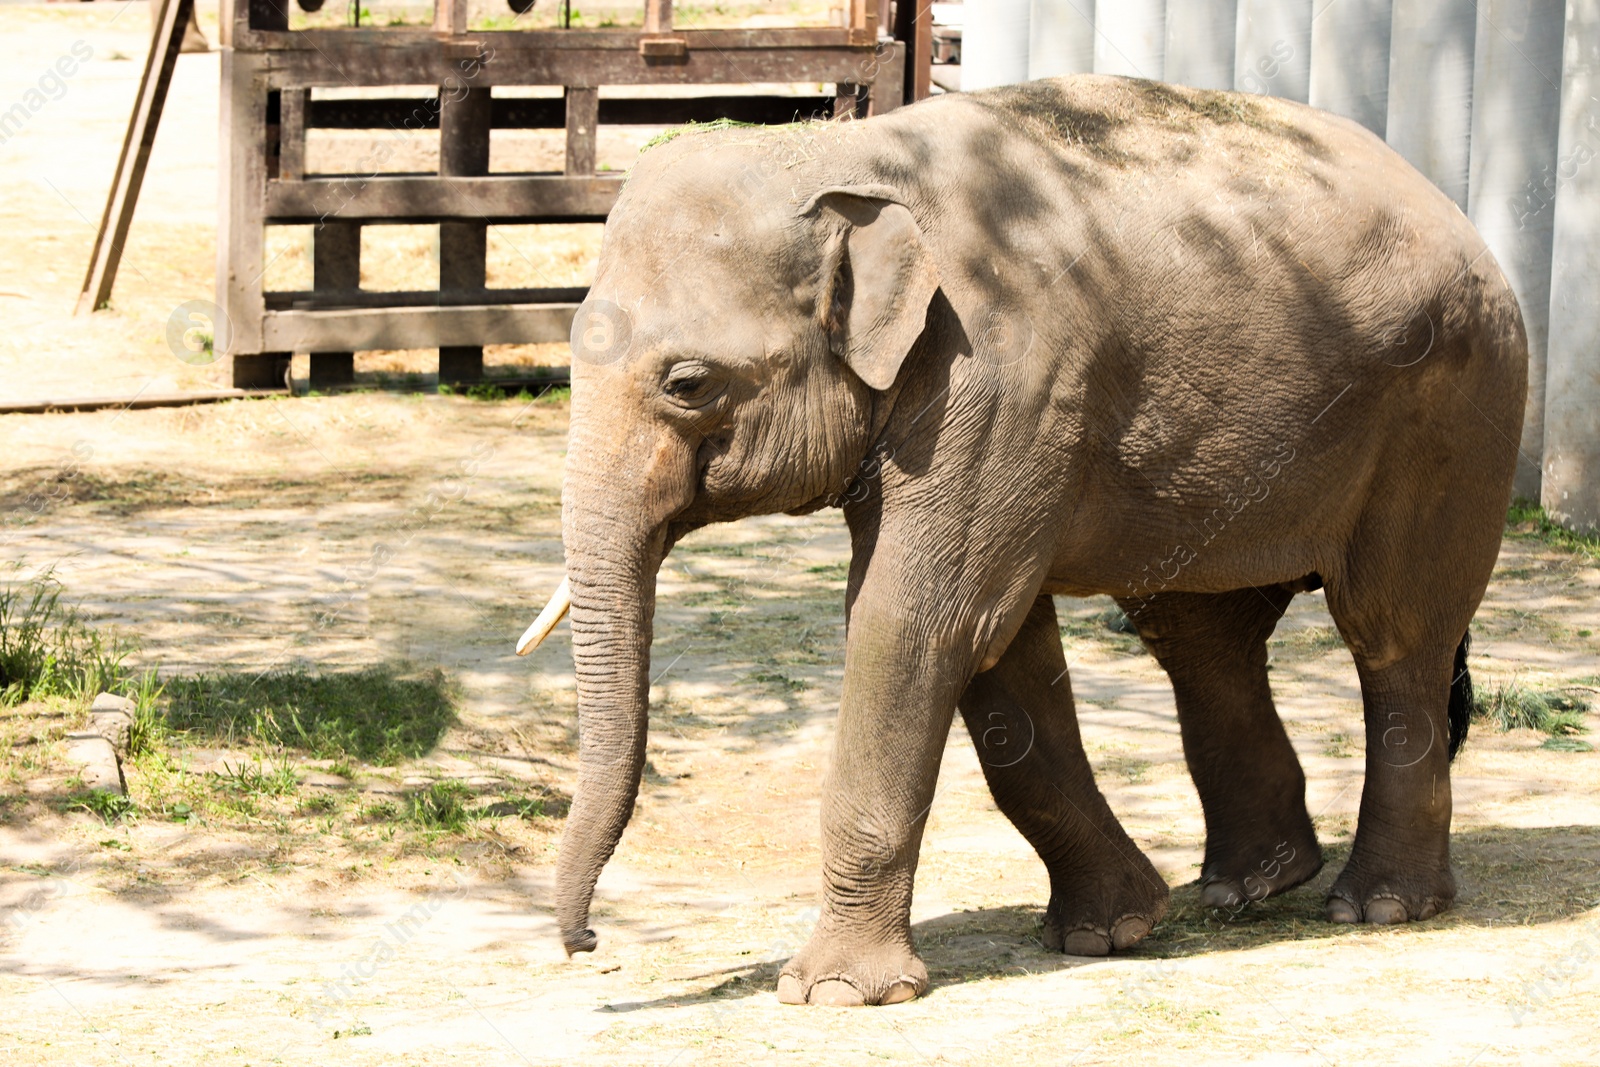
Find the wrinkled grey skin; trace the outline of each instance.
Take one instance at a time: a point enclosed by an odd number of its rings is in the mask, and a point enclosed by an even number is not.
[[[676,539],[707,522],[842,503],[853,539],[845,668],[837,741],[823,801],[824,909],[813,938],[783,969],[778,994],[785,1002],[886,1003],[918,995],[928,983],[907,926],[919,842],[953,713],[964,714],[999,805],[1035,846],[1052,876],[1045,940],[1071,953],[1100,954],[1136,942],[1165,911],[1168,888],[1106,808],[1080,744],[1051,595],[1117,595],[1175,682],[1187,755],[1207,814],[1206,894],[1211,903],[1281,891],[1310,877],[1322,862],[1304,805],[1304,778],[1266,690],[1265,641],[1292,594],[1320,583],[1360,672],[1367,727],[1367,773],[1354,852],[1328,898],[1331,919],[1386,922],[1427,917],[1452,902],[1445,716],[1452,655],[1480,599],[1496,556],[1523,408],[1527,351],[1516,302],[1484,245],[1455,206],[1386,146],[1355,124],[1284,101],[1081,76],[934,100],[856,124],[687,133],[643,156],[609,220],[590,302],[580,311],[564,519],[580,722],[580,777],[558,862],[558,920],[569,953],[595,947],[587,919],[594,884],[632,812],[645,751],[649,652],[657,568]]]

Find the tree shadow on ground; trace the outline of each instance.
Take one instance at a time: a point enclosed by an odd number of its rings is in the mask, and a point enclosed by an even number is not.
[[[1305,940],[1333,941],[1352,937],[1469,927],[1523,926],[1570,919],[1600,905],[1600,825],[1542,828],[1485,827],[1460,831],[1452,836],[1452,858],[1458,881],[1458,899],[1452,910],[1424,923],[1385,928],[1327,923],[1323,917],[1323,899],[1349,854],[1348,843],[1324,847],[1325,866],[1314,879],[1288,893],[1238,910],[1201,908],[1196,882],[1173,888],[1170,911],[1145,940],[1109,959],[1066,956],[1045,948],[1041,939],[1044,905],[1012,905],[951,913],[913,924],[913,938],[935,987],[1093,966],[1113,960],[1163,960]],[[723,979],[700,992],[614,1006],[610,1010],[718,1002],[772,991],[784,960],[734,965],[695,977]]]
[[[1348,843],[1324,847],[1324,867],[1313,880],[1282,895],[1235,910],[1202,908],[1197,882],[1173,888],[1170,911],[1145,940],[1114,958],[1155,960],[1248,949],[1287,941],[1340,939],[1385,930],[1395,933],[1463,927],[1523,926],[1571,919],[1600,905],[1600,825],[1541,828],[1481,827],[1452,834],[1452,855],[1459,893],[1453,909],[1425,923],[1389,928],[1328,923],[1323,916],[1323,900],[1349,855]],[[1094,959],[1064,956],[1045,949],[1040,938],[1044,909],[1039,907],[1013,906],[954,913],[915,924],[912,934],[936,984],[962,983],[998,976],[1065,969],[1095,963]]]

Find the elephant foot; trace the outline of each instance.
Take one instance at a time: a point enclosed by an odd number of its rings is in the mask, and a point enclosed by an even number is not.
[[[1447,869],[1439,871],[1406,872],[1359,866],[1354,856],[1331,887],[1326,903],[1326,917],[1330,922],[1387,925],[1428,919],[1449,909],[1457,893],[1453,876]]]
[[[853,942],[839,935],[824,937],[819,930],[808,944],[781,969],[776,992],[780,1003],[837,1006],[887,1005],[910,1001],[927,990],[929,982],[926,966],[908,944]]]
[[[1046,913],[1042,938],[1045,947],[1074,956],[1101,956],[1129,948],[1147,935],[1167,911],[1171,891],[1147,858],[1140,852],[1136,858],[1118,857],[1113,877],[1090,875],[1074,880],[1052,877],[1052,897]]]
[[[1312,879],[1323,867],[1321,850],[1308,821],[1305,827],[1291,833],[1268,835],[1271,839],[1255,845],[1231,848],[1221,857],[1208,856],[1201,878],[1200,906],[1211,909],[1234,909],[1283,893]]]

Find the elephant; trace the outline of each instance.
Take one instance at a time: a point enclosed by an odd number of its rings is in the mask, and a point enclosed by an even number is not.
[[[1284,100],[1105,76],[1075,76],[939,97],[859,121],[678,131],[641,155],[607,221],[593,285],[574,322],[571,424],[562,501],[566,579],[520,648],[532,646],[569,608],[579,717],[578,778],[557,861],[556,918],[568,955],[596,947],[588,916],[595,884],[632,814],[645,755],[656,572],[674,544],[696,528],[749,516],[841,507],[850,535],[845,662],[833,757],[822,788],[822,912],[810,940],[781,969],[776,992],[783,1003],[888,1004],[924,993],[929,975],[910,938],[909,913],[921,836],[953,714],[963,715],[997,805],[1033,845],[1051,877],[1043,940],[1068,954],[1101,955],[1133,945],[1164,915],[1170,890],[1098,792],[1081,742],[1052,596],[1114,595],[1169,676],[1207,830],[1202,897],[1210,905],[1279,893],[1315,875],[1323,860],[1305,804],[1305,777],[1271,701],[1265,643],[1294,594],[1320,588],[1359,673],[1367,742],[1357,836],[1324,906],[1333,922],[1420,921],[1451,905],[1449,760],[1465,729],[1465,636],[1496,560],[1524,413],[1528,350],[1517,300],[1484,243],[1454,204],[1372,133],[1347,120]]]

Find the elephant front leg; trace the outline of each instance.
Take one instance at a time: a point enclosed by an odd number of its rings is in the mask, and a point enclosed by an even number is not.
[[[810,942],[781,969],[777,993],[781,1002],[840,1005],[889,1004],[911,999],[927,989],[928,972],[912,946],[908,921],[921,836],[933,799],[940,762],[970,653],[956,652],[912,631],[923,628],[855,611],[847,644],[845,677],[833,758],[823,797],[823,910]]]

